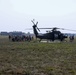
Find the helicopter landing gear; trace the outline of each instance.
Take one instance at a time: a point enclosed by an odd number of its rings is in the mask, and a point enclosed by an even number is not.
[[[40,39],[39,41],[40,43],[42,39]]]

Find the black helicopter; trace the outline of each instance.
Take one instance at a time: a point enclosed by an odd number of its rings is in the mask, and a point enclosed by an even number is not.
[[[37,38],[39,38],[41,42],[42,39],[46,39],[51,41],[58,40],[62,41],[66,38],[68,37],[68,36],[64,34],[59,31],[56,30],[61,28],[53,27],[55,28],[38,28],[37,26],[38,22],[35,24],[33,20],[31,21],[33,24],[33,30],[36,37]],[[44,34],[40,34],[37,32],[40,31],[40,29],[52,29],[51,32],[49,32]],[[38,30],[38,31],[37,31],[37,30]]]

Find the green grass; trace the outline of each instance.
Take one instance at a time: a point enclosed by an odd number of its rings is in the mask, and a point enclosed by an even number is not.
[[[0,40],[0,75],[76,75],[76,43],[75,41],[71,43],[69,42],[53,43],[46,43],[30,42],[13,42],[9,41],[7,37],[2,37],[1,35]]]

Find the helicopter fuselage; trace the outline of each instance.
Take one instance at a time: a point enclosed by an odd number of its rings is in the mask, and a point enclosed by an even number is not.
[[[58,40],[62,41],[66,38],[68,37],[66,36],[62,33],[61,32],[56,30],[57,28],[56,27],[52,29],[52,32],[47,33],[43,34],[39,34],[37,30],[39,30],[40,31],[38,27],[37,26],[38,22],[35,24],[32,20],[32,22],[34,25],[33,26],[33,30],[36,37],[37,38],[41,39],[42,41],[42,39],[53,40],[51,41]]]
[[[36,37],[37,38],[42,39],[46,39],[54,41],[54,40],[58,40],[62,41],[66,38],[68,37],[66,36],[59,31],[55,31],[57,30],[47,33],[44,34],[40,34],[38,33],[36,25],[33,25],[33,30]]]

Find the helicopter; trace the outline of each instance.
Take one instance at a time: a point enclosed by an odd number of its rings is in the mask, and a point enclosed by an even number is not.
[[[52,41],[56,40],[63,41],[67,41],[65,39],[69,37],[70,39],[70,37],[74,37],[74,35],[76,35],[75,33],[70,34],[72,33],[63,33],[57,29],[65,30],[69,31],[76,32],[76,30],[68,29],[55,27],[51,28],[38,28],[37,26],[38,22],[34,23],[35,20],[34,19],[30,21],[33,23],[33,27],[32,25],[33,29],[34,32],[35,36],[35,37],[40,39],[40,41],[43,39],[47,39],[48,42],[48,40]],[[47,31],[47,33],[42,34],[42,33],[38,33],[38,30],[40,32],[40,29],[53,29],[51,31]]]
[[[37,21],[35,25],[34,20],[31,20],[31,21],[33,24],[33,32],[34,30],[35,37],[40,39],[41,42],[42,39],[46,39],[52,41],[57,40],[62,41],[66,38],[68,37],[68,36],[64,34],[57,30],[57,29],[61,29],[56,27],[50,28],[38,28],[37,26],[38,22]],[[40,34],[37,32],[41,30],[39,29],[52,29],[51,32],[49,32],[42,34]]]

